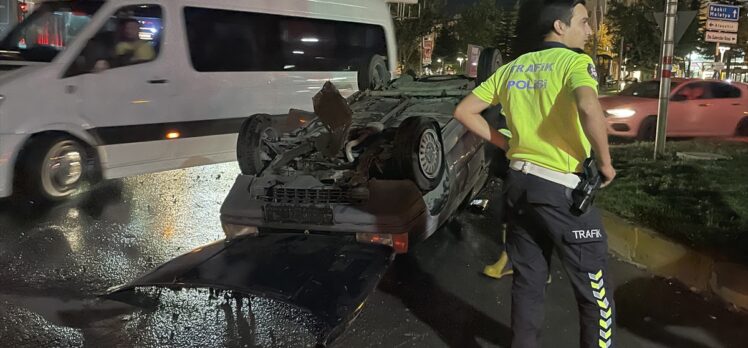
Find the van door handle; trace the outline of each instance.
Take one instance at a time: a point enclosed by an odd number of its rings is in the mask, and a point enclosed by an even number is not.
[[[703,103],[705,104],[700,104],[697,106],[702,107],[706,107],[712,105],[708,103]]]
[[[742,104],[738,103],[733,103],[730,105],[734,106],[738,106]]]
[[[146,81],[150,84],[165,84],[169,82],[169,80],[165,79],[154,79]]]

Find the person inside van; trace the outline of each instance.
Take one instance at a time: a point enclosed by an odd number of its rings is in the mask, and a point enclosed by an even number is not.
[[[150,61],[154,59],[156,54],[154,49],[148,41],[143,40],[139,37],[140,29],[140,23],[135,18],[126,18],[120,24],[120,40],[115,47],[115,53],[118,58],[121,65],[127,65]]]
[[[118,41],[114,47],[114,58],[111,62],[103,59],[98,61],[93,68],[94,72],[102,71],[112,67],[136,64],[153,60],[157,54],[149,42],[140,38],[140,24],[138,20],[134,18],[127,18],[120,21],[118,30],[119,36]]]

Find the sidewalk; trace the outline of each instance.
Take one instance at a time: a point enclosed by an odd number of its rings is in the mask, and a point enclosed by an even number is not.
[[[611,213],[603,210],[602,213],[609,240],[609,249],[623,260],[644,268],[656,275],[679,280],[693,291],[702,293],[707,292],[715,295],[738,308],[748,311],[748,266],[723,261],[713,256],[698,252],[676,242],[672,241],[656,232],[646,228],[638,226]]]

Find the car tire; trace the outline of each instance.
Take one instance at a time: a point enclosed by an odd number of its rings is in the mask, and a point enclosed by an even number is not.
[[[441,181],[444,171],[444,152],[438,123],[431,118],[416,116],[408,118],[401,123],[396,132],[394,143],[394,159],[401,178],[412,180],[422,191],[427,192],[433,190]]]
[[[744,117],[738,124],[736,127],[735,135],[741,137],[748,137],[748,117]]]
[[[21,194],[30,200],[42,203],[62,201],[79,192],[87,178],[88,161],[86,147],[77,140],[69,136],[60,134],[48,136],[44,135],[37,138],[32,138],[19,158],[16,182]]]
[[[273,139],[277,139],[279,135],[276,129],[272,127],[272,122],[270,116],[266,114],[258,114],[252,116],[244,121],[241,126],[237,141],[237,158],[241,172],[246,175],[255,175],[261,172],[276,156],[268,146],[264,143],[268,140]]]
[[[637,133],[637,139],[641,141],[654,141],[656,136],[657,126],[657,121],[656,117],[651,116],[642,121],[642,122]]]
[[[476,85],[479,85],[488,79],[503,65],[503,59],[499,49],[490,47],[489,47],[482,50],[479,57],[477,69]]]
[[[359,90],[362,91],[369,89],[374,89],[374,90],[383,88],[391,79],[391,74],[388,69],[385,57],[378,55],[374,55],[364,61],[359,68],[357,77]]]

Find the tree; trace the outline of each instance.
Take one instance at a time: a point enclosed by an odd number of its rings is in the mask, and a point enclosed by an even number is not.
[[[620,46],[620,40],[624,39],[624,44],[627,44],[627,50],[625,51],[626,65],[636,69],[654,69],[659,60],[660,46],[660,37],[659,30],[652,16],[653,8],[645,1],[638,2],[627,5],[622,0],[617,0],[610,5],[606,18],[611,25],[612,31],[616,38],[616,46]]]
[[[513,44],[516,37],[516,29],[518,5],[518,1],[514,0],[510,3],[504,6],[497,6],[496,0],[482,0],[469,7],[463,9],[458,17],[460,17],[455,27],[457,34],[460,49],[466,49],[468,44],[473,44],[485,47],[497,47],[502,53],[503,57],[513,57]]]
[[[518,56],[514,51],[514,43],[517,38],[517,27],[519,7],[519,1],[515,0],[513,4],[500,8],[499,26],[495,36],[496,47],[499,48],[502,54],[505,59],[513,59]]]
[[[614,36],[610,31],[608,25],[604,23],[602,23],[597,33],[598,54],[611,54],[617,51],[614,45]],[[585,47],[585,51],[592,56],[593,46],[593,40],[588,40]]]
[[[627,49],[624,54],[629,66],[644,70],[656,68],[660,60],[662,41],[662,32],[654,19],[654,12],[664,12],[665,8],[664,2],[657,0],[642,0],[628,5],[621,0],[616,0],[611,5],[606,15],[611,31],[614,36],[615,47],[620,47],[622,38]],[[684,57],[702,45],[703,34],[699,34],[700,22],[695,20],[687,29],[680,41],[675,46],[674,53],[676,57]],[[679,0],[678,11],[699,10],[700,0]]]
[[[395,20],[395,28],[397,40],[398,56],[398,62],[404,66],[403,72],[407,69],[420,70],[422,38],[433,31],[436,24],[443,21],[443,16],[444,0],[433,0],[424,5],[418,18]]]
[[[460,50],[458,46],[459,42],[450,28],[446,25],[442,25],[441,28],[437,34],[433,53],[434,57],[439,58],[446,60],[451,61],[455,60]]]
[[[494,45],[494,39],[499,27],[499,22],[500,12],[497,8],[494,0],[480,0],[478,3],[463,9],[459,15],[460,18],[455,26],[455,31],[457,32],[460,46],[466,48],[468,44],[480,45],[485,47]]]

